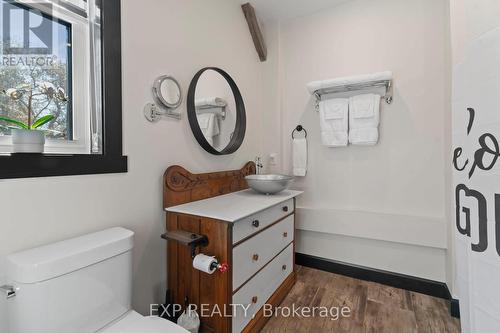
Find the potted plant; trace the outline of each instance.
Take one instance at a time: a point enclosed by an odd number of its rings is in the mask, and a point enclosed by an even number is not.
[[[19,103],[26,114],[25,122],[11,117],[0,116],[0,121],[6,123],[11,130],[13,151],[15,153],[43,153],[45,142],[45,132],[47,131],[40,128],[55,119],[55,116],[51,114],[43,114],[55,99],[65,103],[68,101],[65,91],[61,88],[56,88],[52,83],[46,82],[39,84],[35,83],[31,84],[25,84],[18,87],[0,91],[4,94],[14,103]],[[35,111],[34,100],[40,100],[41,97],[45,100],[44,106]]]

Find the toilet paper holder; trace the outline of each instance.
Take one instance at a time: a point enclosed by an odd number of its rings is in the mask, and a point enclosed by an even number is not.
[[[160,235],[162,239],[175,241],[183,245],[187,246],[191,248],[191,254],[192,260],[196,255],[196,247],[204,247],[208,245],[209,241],[207,236],[185,231],[179,230],[173,231],[168,231],[164,234]]]

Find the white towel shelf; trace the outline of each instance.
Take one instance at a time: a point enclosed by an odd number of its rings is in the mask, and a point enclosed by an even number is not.
[[[349,77],[323,81],[316,81],[308,84],[308,88],[311,93],[316,99],[316,108],[319,109],[319,103],[321,100],[323,95],[364,90],[372,88],[384,88],[385,92],[381,97],[385,100],[387,104],[391,104],[393,100],[393,87],[392,72],[382,72],[373,74]]]
[[[386,94],[381,98],[384,98],[388,104],[391,104],[393,100],[392,89],[392,80],[380,80],[376,81],[369,82],[356,84],[351,84],[343,86],[327,88],[316,90],[313,94],[319,102],[321,99],[322,95],[336,93],[348,92],[372,88],[377,88],[381,87],[386,89]]]
[[[220,116],[222,120],[225,120],[227,113],[226,108],[228,103],[224,99],[216,97],[217,98],[209,98],[199,99],[195,101],[196,114],[212,113],[216,115],[216,116]]]

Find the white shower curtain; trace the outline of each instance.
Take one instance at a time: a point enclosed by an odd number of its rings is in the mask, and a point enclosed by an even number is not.
[[[467,47],[467,54],[464,61],[454,68],[453,83],[453,165],[454,205],[455,259],[456,269],[455,290],[460,302],[462,332],[479,333],[500,333],[500,150],[499,146],[500,138],[500,29],[495,29],[478,38]]]

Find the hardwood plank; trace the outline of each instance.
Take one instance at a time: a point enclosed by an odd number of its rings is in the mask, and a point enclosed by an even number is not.
[[[333,296],[333,302],[329,305],[338,309],[341,309],[347,306],[350,310],[350,317],[340,317],[335,320],[330,320],[326,327],[331,331],[336,332],[360,332],[364,331],[363,325],[366,315],[366,310],[368,289],[365,283],[358,280],[341,277],[343,278],[338,277],[336,280],[344,284],[334,284],[335,287],[332,292]]]
[[[330,282],[335,279],[336,275],[334,274],[309,268],[305,267],[303,267],[300,271],[298,278],[298,280],[306,282],[310,285],[320,286],[320,285],[329,283]]]
[[[449,315],[446,301],[433,297],[400,289],[389,287],[376,283],[358,280],[297,265],[297,282],[280,306],[285,307],[298,306],[325,307],[334,307],[349,306],[352,312],[352,316],[335,320],[318,317],[312,318],[288,318],[280,316],[271,318],[261,332],[267,333],[304,332],[365,333],[460,333],[460,322]]]
[[[460,324],[459,319],[448,316],[448,308],[446,302],[441,299],[411,292],[411,297],[417,321],[418,333],[454,333],[460,331]]]
[[[368,286],[368,300],[374,301],[380,303],[387,305],[393,306],[402,309],[413,310],[413,307],[410,295],[408,291],[387,286],[373,283]]]
[[[430,310],[436,310],[447,311],[448,307],[446,302],[442,299],[414,292],[410,292],[411,301],[415,309]]]
[[[413,311],[398,308],[369,300],[367,300],[366,313],[364,325],[367,333],[418,333],[415,315]]]
[[[293,325],[293,319],[288,317],[278,316],[270,319],[262,331],[263,332],[287,332],[288,326]],[[290,307],[294,304],[298,302],[302,295],[307,294],[306,290],[305,292],[306,284],[302,281],[298,281],[297,281],[286,297],[283,301],[279,306],[284,307]]]

